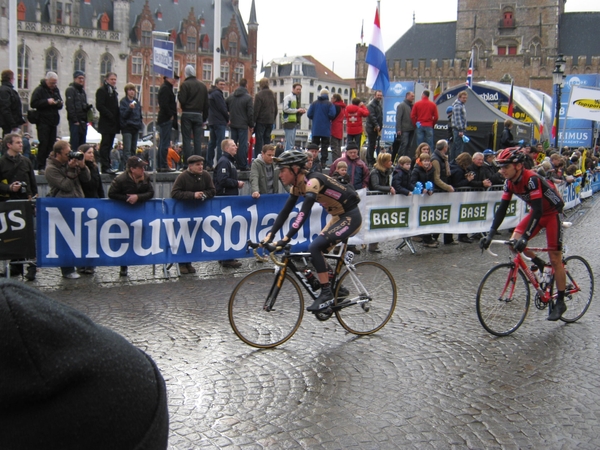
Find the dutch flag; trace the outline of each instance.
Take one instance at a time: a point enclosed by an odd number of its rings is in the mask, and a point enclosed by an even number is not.
[[[366,63],[369,65],[367,74],[366,85],[373,90],[380,90],[385,94],[390,84],[389,77],[382,39],[380,24],[379,9],[378,7],[376,11],[372,38],[366,54]]]

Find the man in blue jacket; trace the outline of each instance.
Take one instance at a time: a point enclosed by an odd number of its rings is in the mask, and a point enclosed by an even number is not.
[[[321,146],[321,165],[323,169],[327,166],[328,156],[328,149],[330,144],[331,130],[331,124],[336,115],[336,111],[335,107],[329,100],[329,91],[326,89],[322,89],[319,96],[316,101],[311,104],[306,115],[312,120],[312,143]]]

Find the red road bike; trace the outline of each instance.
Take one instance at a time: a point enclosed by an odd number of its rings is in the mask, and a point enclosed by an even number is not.
[[[493,240],[492,244],[507,244],[511,250],[511,261],[497,265],[488,271],[482,280],[478,289],[476,300],[477,316],[482,326],[490,333],[497,336],[506,336],[517,330],[525,320],[529,309],[532,287],[534,294],[534,304],[538,310],[550,310],[557,295],[554,280],[554,269],[550,266],[542,273],[536,275],[527,265],[525,256],[514,250],[514,240]],[[594,280],[591,268],[587,261],[580,256],[573,255],[563,258],[567,281],[565,296],[566,312],[562,315],[561,320],[569,323],[577,321],[586,313],[592,300],[594,289]],[[547,248],[528,247],[536,252],[549,252]],[[493,256],[497,255],[487,249]]]

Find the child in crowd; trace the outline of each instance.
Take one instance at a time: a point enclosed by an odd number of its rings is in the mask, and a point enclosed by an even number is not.
[[[411,196],[415,186],[411,182],[411,168],[412,162],[410,157],[406,156],[401,156],[398,161],[398,164],[394,172],[392,179],[392,186],[395,190],[396,194],[401,194],[407,196]]]
[[[347,172],[348,172],[348,168],[347,163],[343,161],[339,161],[336,167],[336,171],[332,174],[332,178],[336,179],[338,181],[343,184],[348,184],[350,180],[350,178]]]

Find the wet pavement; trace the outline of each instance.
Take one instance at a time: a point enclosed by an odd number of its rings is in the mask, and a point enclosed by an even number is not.
[[[417,243],[417,254],[394,249],[399,242],[382,243],[382,254],[360,254],[359,260],[372,259],[384,263],[395,276],[399,295],[396,312],[385,328],[373,336],[359,337],[348,334],[334,319],[319,323],[309,313],[292,339],[276,349],[256,350],[241,342],[231,330],[227,316],[227,299],[241,276],[262,265],[248,258],[241,270],[223,269],[216,263],[194,263],[198,273],[163,280],[161,271],[153,275],[151,266],[130,267],[130,278],[118,277],[118,267],[98,268],[97,274],[76,280],[62,280],[57,269],[42,269],[32,284],[56,299],[83,311],[96,321],[120,333],[155,359],[167,382],[171,425],[169,448],[311,449],[480,448],[598,448],[600,412],[600,324],[598,292],[587,314],[576,324],[546,322],[546,311],[537,311],[532,303],[525,324],[510,337],[494,338],[479,325],[475,310],[475,294],[481,278],[490,267],[509,258],[505,250],[498,259],[480,252],[475,243],[425,248]],[[575,225],[565,233],[569,253],[586,257],[597,275],[600,271],[598,227],[600,212],[597,199],[591,199],[573,215]]]

